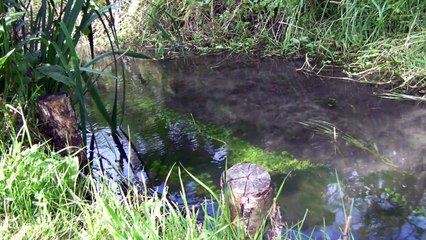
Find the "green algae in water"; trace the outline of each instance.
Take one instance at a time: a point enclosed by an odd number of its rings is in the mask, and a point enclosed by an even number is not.
[[[278,154],[269,153],[262,149],[232,135],[230,131],[224,128],[201,123],[192,118],[192,116],[184,115],[164,109],[150,99],[145,98],[143,99],[128,99],[128,106],[134,109],[136,108],[145,111],[145,114],[151,115],[155,115],[155,119],[158,121],[175,122],[183,118],[188,123],[195,133],[203,138],[211,140],[216,145],[225,145],[227,149],[227,164],[230,166],[240,163],[255,163],[262,167],[271,174],[284,174],[294,170],[301,170],[321,166],[318,164],[314,164],[308,161],[304,161],[298,160],[289,153],[285,151]]]

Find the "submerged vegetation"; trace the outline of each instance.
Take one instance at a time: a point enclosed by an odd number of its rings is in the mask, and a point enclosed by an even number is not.
[[[303,56],[307,59],[306,69],[318,73],[334,63],[343,66],[349,78],[365,82],[390,85],[404,92],[415,92],[423,94],[426,86],[426,33],[424,11],[426,7],[425,1],[417,0],[404,1],[400,0],[390,1],[363,0],[323,1],[283,0],[229,1],[225,0],[215,1],[190,1],[186,0],[172,1],[167,0],[125,2],[118,15],[121,29],[118,34],[121,41],[129,44],[132,49],[141,49],[150,44],[160,55],[176,51],[188,50],[198,52],[227,51],[250,53],[260,56],[274,55],[287,56]]]
[[[333,139],[334,144],[341,139],[346,143],[352,145],[357,148],[370,154],[383,163],[394,168],[397,168],[397,165],[391,160],[381,154],[377,148],[377,147],[361,139],[358,139],[348,134],[343,132],[334,125],[328,122],[323,121],[319,120],[310,120],[305,122],[301,122],[301,124],[312,129],[319,134],[325,135]]]
[[[201,137],[209,140],[226,149],[227,154],[226,155],[228,165],[231,166],[240,163],[254,163],[262,167],[272,174],[286,174],[290,171],[295,170],[303,170],[317,166],[319,166],[308,161],[304,161],[296,159],[289,153],[283,150],[283,152],[276,154],[267,152],[259,147],[253,145],[232,135],[230,131],[226,129],[201,123],[197,121],[191,116],[187,116],[183,119],[190,129],[188,131],[201,136]],[[134,100],[128,100],[129,108],[138,109],[143,109],[144,114],[150,115],[148,123],[153,128],[165,128],[168,126],[165,126],[167,122],[176,122],[183,118],[181,115],[163,108],[149,99],[145,98]],[[160,125],[159,122],[165,123]],[[136,107],[132,105],[139,105]]]

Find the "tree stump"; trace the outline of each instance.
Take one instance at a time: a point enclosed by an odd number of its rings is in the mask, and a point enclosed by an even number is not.
[[[53,148],[63,156],[71,154],[75,154],[78,152],[77,156],[79,160],[79,167],[82,172],[86,174],[88,173],[87,163],[87,159],[84,151],[81,150],[84,145],[81,136],[76,120],[75,113],[71,106],[70,99],[66,93],[58,93],[56,94],[52,94],[39,98],[37,105],[39,118],[42,124],[42,128],[48,137],[52,138]]]
[[[238,221],[243,224],[250,236],[254,236],[256,232],[266,219],[273,203],[273,190],[271,186],[271,178],[268,172],[257,165],[244,163],[245,164],[238,164],[228,169],[226,176],[222,175],[222,193],[229,191],[229,193],[225,198],[227,197],[230,203],[231,213],[231,220],[238,225]]]

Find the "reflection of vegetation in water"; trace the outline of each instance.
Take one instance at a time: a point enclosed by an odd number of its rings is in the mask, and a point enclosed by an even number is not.
[[[317,120],[308,120],[310,121],[301,122],[302,125],[309,127],[314,129],[317,133],[327,135],[332,137],[335,142],[340,138],[346,142],[350,144],[359,149],[369,153],[379,160],[388,165],[393,167],[397,167],[391,160],[380,154],[376,146],[365,142],[341,131],[336,126],[331,123],[325,121]]]
[[[210,140],[218,144],[226,144],[228,152],[227,160],[229,165],[245,162],[255,163],[261,166],[270,173],[285,173],[291,170],[299,169],[297,170],[306,169],[315,165],[307,161],[301,161],[297,160],[290,154],[284,151],[277,155],[269,153],[258,147],[252,145],[238,138],[231,135],[230,131],[222,128],[203,124],[195,121],[188,116],[186,121],[189,123],[195,128],[195,132],[201,136]],[[137,105],[137,108],[149,113],[156,115],[155,119],[166,119],[169,121],[177,120],[181,116],[177,113],[172,112],[162,109],[156,104],[149,100],[145,99],[135,100],[129,99],[129,105]]]
[[[416,176],[405,173],[401,173],[396,171],[381,171],[374,173],[360,179],[362,186],[368,186],[367,191],[365,187],[360,188],[355,186],[351,186],[355,189],[358,188],[358,191],[352,191],[355,195],[355,197],[375,196],[379,197],[381,201],[385,201],[391,204],[392,208],[405,208],[411,206],[415,206],[419,204],[418,201],[422,197],[422,193],[416,191]]]

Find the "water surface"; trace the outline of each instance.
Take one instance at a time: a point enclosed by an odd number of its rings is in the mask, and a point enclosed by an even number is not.
[[[303,218],[308,208],[303,231],[320,239],[327,233],[331,239],[337,239],[345,222],[344,210],[352,212],[353,220],[352,229],[356,238],[367,239],[416,239],[425,238],[426,178],[426,106],[409,102],[399,102],[378,97],[371,86],[335,79],[321,79],[298,70],[304,62],[272,58],[263,60],[221,55],[159,61],[145,61],[129,60],[126,64],[127,83],[120,85],[126,87],[127,106],[124,124],[128,126],[134,136],[137,150],[148,163],[152,177],[161,186],[162,178],[175,161],[180,163],[212,186],[217,188],[226,157],[226,148],[219,143],[200,138],[196,129],[190,127],[187,118],[173,121],[152,116],[152,112],[146,113],[146,99],[158,106],[192,118],[196,121],[228,129],[236,136],[271,153],[289,152],[299,159],[324,164],[328,167],[293,173],[288,177],[280,202],[284,220],[291,224]],[[331,134],[325,134],[316,128],[305,126],[307,122],[325,122],[333,125]],[[186,186],[188,193],[196,199],[206,193],[188,179]],[[105,81],[97,83],[107,99],[112,95],[114,83]],[[272,176],[277,187],[284,177],[284,173]],[[342,136],[347,136],[358,141],[362,146],[346,139]]]

